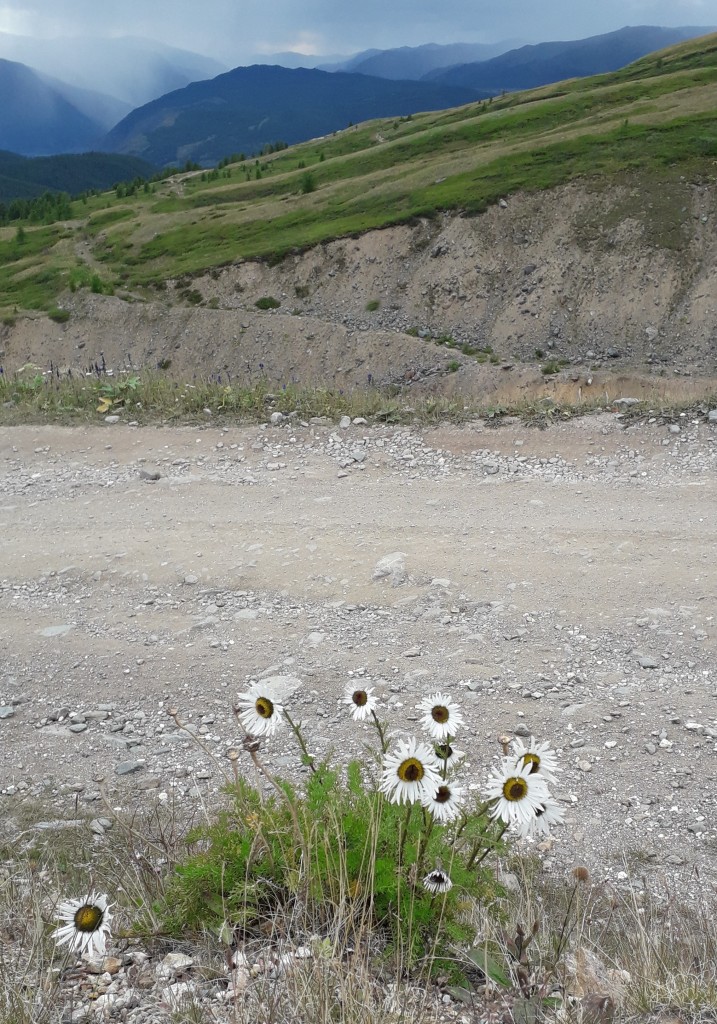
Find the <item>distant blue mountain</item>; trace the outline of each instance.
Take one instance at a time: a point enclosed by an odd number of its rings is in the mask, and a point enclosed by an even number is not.
[[[103,133],[102,126],[82,112],[44,79],[23,64],[0,59],[0,149],[9,150],[29,157],[63,152],[74,153],[93,148]]]
[[[291,144],[326,134],[366,119],[413,114],[422,110],[436,110],[467,103],[476,98],[475,90],[420,82],[394,82],[364,75],[325,72],[313,69],[289,69],[277,66],[258,65],[237,68],[208,81],[196,82],[136,109],[105,136],[100,147],[109,151],[137,155],[159,166],[191,160],[207,167],[234,152],[259,153],[265,145],[281,141]]]
[[[331,65],[324,63],[318,65],[321,69],[373,75],[377,77],[395,80],[419,80],[432,71],[470,62],[483,61],[501,54],[517,45],[516,41],[504,41],[496,44],[468,43],[440,44],[431,43],[418,46],[366,51],[340,63]]]
[[[691,38],[703,35],[715,30],[708,27],[665,28],[652,26],[624,27],[614,32],[573,41],[547,42],[514,49],[488,60],[474,62],[430,72],[424,76],[423,81],[470,88],[495,95],[505,91],[509,92],[532,88],[571,78],[582,77],[617,70],[647,54]]]
[[[126,106],[118,118],[131,109],[168,92],[182,87],[193,81],[210,78],[227,70],[227,65],[197,53],[172,47],[154,40],[129,36],[107,38],[84,36],[59,39],[41,39],[0,32],[0,58],[24,63],[43,75],[49,75],[76,88],[99,92],[122,102]]]

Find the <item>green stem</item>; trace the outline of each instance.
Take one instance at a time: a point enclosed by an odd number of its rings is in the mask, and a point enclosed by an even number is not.
[[[489,853],[493,851],[504,834],[508,827],[508,823],[502,823],[500,831],[494,840],[489,840],[480,857],[478,855],[483,844],[483,837],[476,842],[467,865],[467,869],[480,864]]]
[[[416,861],[417,867],[417,877],[423,876],[424,862],[426,853],[435,822],[433,815],[428,815],[424,807],[423,809],[424,827],[419,839]]]
[[[413,802],[407,805],[407,812],[402,831],[399,850],[398,864],[399,870],[402,868],[404,851],[410,822],[414,806]]]
[[[283,713],[296,737],[302,751],[304,763],[315,773],[316,769],[314,765],[314,757],[310,755],[307,748],[299,727],[293,721],[286,709],[283,709]]]
[[[379,735],[381,746],[381,752],[385,755],[388,748],[388,742],[385,736],[385,731],[384,733],[385,726],[382,725],[373,709],[371,713],[374,723]]]

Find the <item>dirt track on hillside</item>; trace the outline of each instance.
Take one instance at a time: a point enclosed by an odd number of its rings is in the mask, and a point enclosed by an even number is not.
[[[60,817],[71,814],[76,797],[90,816],[102,813],[100,776],[113,807],[163,799],[168,791],[211,803],[219,789],[224,752],[238,739],[230,703],[251,677],[291,673],[304,682],[295,705],[315,753],[358,751],[371,734],[349,722],[340,698],[351,673],[371,679],[396,730],[416,728],[415,701],[441,687],[461,701],[469,725],[459,743],[470,753],[463,779],[479,787],[498,752],[497,734],[521,729],[556,743],[564,769],[558,789],[567,823],[541,851],[549,866],[584,861],[607,876],[634,870],[681,875],[688,889],[715,875],[714,785],[717,780],[717,705],[715,596],[717,427],[685,419],[678,430],[656,424],[629,427],[607,414],[536,431],[516,424],[427,430],[288,424],[280,427],[137,429],[121,425],[81,429],[25,427],[0,429],[0,800],[40,797]],[[295,777],[302,769],[287,735],[268,744],[271,764]],[[165,710],[174,704],[218,761],[177,733]]]

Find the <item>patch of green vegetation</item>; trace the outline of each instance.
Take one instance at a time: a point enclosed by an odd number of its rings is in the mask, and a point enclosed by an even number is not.
[[[47,315],[52,321],[60,324],[69,321],[71,315],[69,310],[57,307],[49,308]]]
[[[366,303],[365,310],[368,312],[373,312],[378,310],[380,306],[380,300],[371,300]]]
[[[271,296],[266,296],[258,298],[254,304],[259,310],[270,310],[279,308],[281,305],[280,301]]]
[[[553,375],[559,373],[562,368],[569,364],[568,360],[560,358],[555,358],[547,361],[541,368],[541,373],[545,376]]]
[[[135,216],[136,212],[135,208],[125,205],[94,214],[87,221],[86,228],[90,233],[94,233],[108,226]]]
[[[84,288],[88,288],[95,294],[114,294],[114,286],[109,282],[105,280],[97,273],[92,271],[85,265],[81,265],[74,268],[69,272],[68,285],[71,291],[75,292],[79,289]]]

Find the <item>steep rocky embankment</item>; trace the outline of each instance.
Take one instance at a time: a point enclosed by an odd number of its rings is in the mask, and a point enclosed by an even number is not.
[[[717,204],[715,188],[681,179],[647,188],[633,183],[611,188],[573,184],[545,193],[511,196],[479,217],[450,215],[334,241],[290,256],[275,265],[247,261],[219,269],[195,280],[169,281],[163,301],[135,301],[80,293],[66,296],[72,318],[62,326],[43,319],[20,319],[0,336],[3,365],[12,370],[28,362],[83,367],[104,357],[108,367],[162,365],[179,376],[229,372],[233,379],[266,377],[275,384],[331,382],[347,388],[374,383],[404,383],[454,392],[479,393],[557,383],[542,371],[550,362],[564,367],[557,379],[576,388],[622,376],[637,385],[638,380],[713,375],[717,353]],[[260,311],[256,301],[272,297],[280,306]]]

